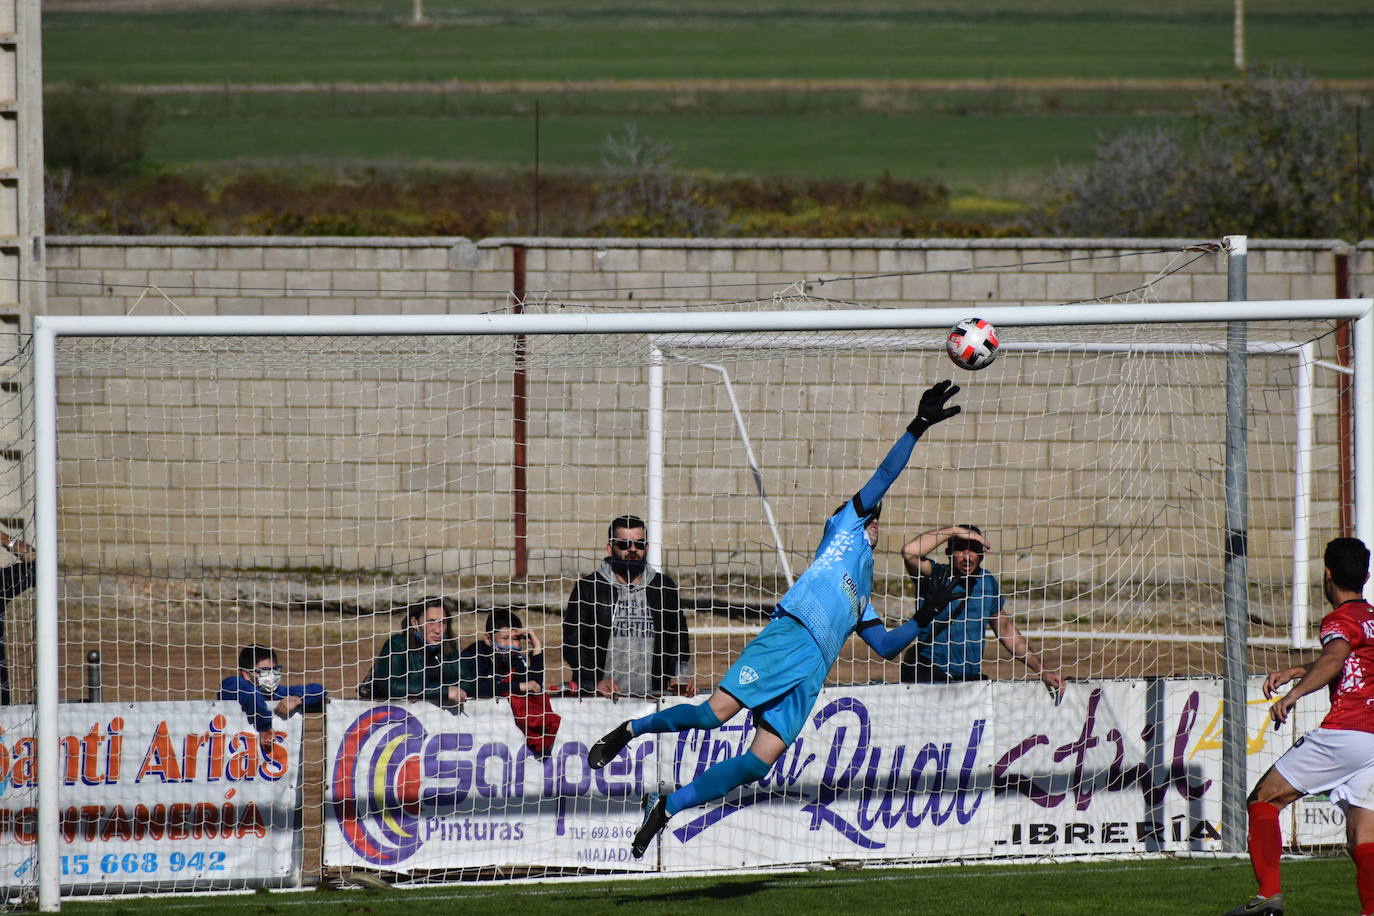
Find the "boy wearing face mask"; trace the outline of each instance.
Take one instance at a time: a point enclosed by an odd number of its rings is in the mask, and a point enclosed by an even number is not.
[[[543,692],[544,656],[542,643],[536,631],[525,629],[519,616],[509,609],[494,609],[487,615],[486,630],[478,639],[462,649],[461,656],[472,664],[475,674],[475,697],[481,699],[536,694]]]
[[[241,648],[238,659],[238,673],[225,677],[216,698],[238,702],[265,746],[271,743],[273,713],[284,719],[298,712],[323,712],[326,695],[325,687],[317,683],[288,686],[281,685],[281,669],[273,649],[258,645]]]

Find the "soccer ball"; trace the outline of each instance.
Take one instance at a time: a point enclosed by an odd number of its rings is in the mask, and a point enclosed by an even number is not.
[[[979,370],[991,364],[997,356],[999,345],[997,330],[987,321],[974,317],[959,322],[949,331],[946,342],[946,350],[951,360],[960,367],[969,370]]]

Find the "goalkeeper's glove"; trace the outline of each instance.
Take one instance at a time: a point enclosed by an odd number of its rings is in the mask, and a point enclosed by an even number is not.
[[[962,410],[958,405],[949,406],[948,402],[960,389],[949,380],[944,380],[927,389],[922,395],[916,416],[908,425],[907,429],[914,436],[918,438],[931,426],[956,415]]]
[[[944,610],[957,595],[953,579],[922,576],[917,580],[917,607],[913,617],[920,626],[927,626]]]

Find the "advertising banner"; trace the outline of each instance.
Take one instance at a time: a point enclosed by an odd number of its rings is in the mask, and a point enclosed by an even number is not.
[[[654,702],[554,699],[553,706],[562,719],[555,745],[543,759],[529,748],[507,702],[472,701],[457,715],[428,703],[376,704],[358,701],[331,701],[327,722],[325,866],[353,866],[404,872],[504,865],[630,869],[656,869],[656,859],[633,860],[629,843],[639,823],[638,805],[646,785],[656,784],[656,742],[637,742],[602,771],[591,771],[586,761],[589,745],[623,720],[655,711]]]
[[[625,869],[728,868],[862,858],[868,860],[1126,852],[1176,852],[1220,849],[1221,777],[1221,688],[1219,680],[1075,681],[1059,704],[1037,683],[992,681],[942,686],[889,684],[825,688],[800,736],[759,783],[679,813],[641,861],[628,853],[644,791],[681,786],[715,763],[746,750],[754,734],[748,712],[716,730],[639,738],[604,771],[590,771],[585,760],[590,744],[621,721],[653,711],[651,701],[553,700],[563,724],[550,753],[542,758],[527,747],[506,703],[473,701],[459,716],[426,704],[334,702],[328,723],[325,863],[405,872],[507,865]],[[1250,704],[1247,788],[1292,740],[1267,727],[1266,702]]]
[[[299,802],[302,740],[301,719],[276,720],[271,744],[263,748],[237,703],[195,702],[64,704],[59,707],[60,752],[60,879],[64,891],[113,892],[194,884],[200,888],[295,882],[300,870]],[[0,882],[9,888],[32,883],[37,848],[35,794],[37,763],[31,706],[0,707]]]

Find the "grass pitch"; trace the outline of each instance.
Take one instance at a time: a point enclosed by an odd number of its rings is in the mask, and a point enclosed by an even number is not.
[[[893,91],[886,80],[1232,78],[1231,7],[1166,0],[1131,9],[1105,0],[873,0],[857,6],[840,0],[702,2],[566,0],[424,0],[428,28],[405,28],[413,4],[396,0],[49,0],[44,7],[44,69],[48,85],[91,80],[111,85],[172,84],[194,94],[158,96],[164,121],[148,157],[155,164],[295,157],[360,157],[525,168],[532,162],[534,93],[516,88],[482,94],[440,93],[426,99],[366,98],[372,83],[655,81],[658,89],[544,93],[541,164],[552,169],[597,166],[604,138],[633,119],[642,132],[671,146],[678,166],[724,173],[858,179],[889,173],[1014,197],[1022,176],[1041,176],[1056,164],[1086,161],[1097,134],[1129,124],[1148,125],[1160,114],[1187,120],[1195,96],[1190,92],[1093,90],[942,93]],[[1327,0],[1319,11],[1274,0],[1247,3],[1248,61],[1293,63],[1327,79],[1374,80],[1374,13],[1366,0]],[[278,86],[355,84],[353,94],[324,91],[268,100]],[[862,80],[872,87],[845,94],[812,92],[807,80]],[[755,81],[735,91],[699,93],[672,84],[702,80]],[[268,95],[229,88],[242,82],[268,89]]]
[[[974,914],[1017,916],[1100,916],[1105,913],[1147,916],[1194,916],[1225,911],[1254,892],[1248,861],[1237,859],[1187,859],[1003,866],[976,864],[953,867],[755,874],[735,876],[437,886],[383,891],[285,891],[227,896],[132,898],[94,902],[64,901],[63,912],[148,916],[318,916],[353,913],[375,916],[408,916],[418,908],[521,916],[536,914],[694,916],[732,911],[757,916],[824,916],[855,913]],[[1298,916],[1358,911],[1353,867],[1345,857],[1287,861],[1284,865],[1286,911]]]
[[[724,173],[851,179],[875,178],[885,173],[904,179],[932,178],[956,187],[967,183],[1001,192],[1015,185],[1019,177],[1054,166],[1087,161],[1099,134],[1132,124],[1132,118],[1017,115],[972,118],[943,112],[894,116],[857,113],[820,119],[804,115],[695,115],[601,116],[546,118],[541,121],[540,157],[544,168],[595,168],[600,166],[606,136],[623,134],[627,122],[637,124],[640,135],[668,145],[678,167]],[[448,119],[389,116],[358,117],[342,114],[309,117],[237,119],[201,118],[166,120],[157,132],[157,159],[168,164],[188,164],[211,159],[317,157],[406,160],[533,167],[533,116]]]
[[[88,79],[122,83],[459,80],[744,79],[1075,77],[1232,77],[1231,6],[1132,7],[1080,0],[1016,2],[850,4],[835,0],[800,5],[755,2],[615,5],[590,0],[474,4],[428,0],[424,8],[433,28],[405,28],[410,2],[333,2],[241,8],[228,1],[219,9],[157,9],[142,13],[65,12],[45,4],[44,65],[48,83]],[[1374,59],[1368,54],[1374,11],[1330,0],[1319,10],[1251,3],[1247,25],[1249,63],[1288,61],[1327,78],[1374,78]]]

